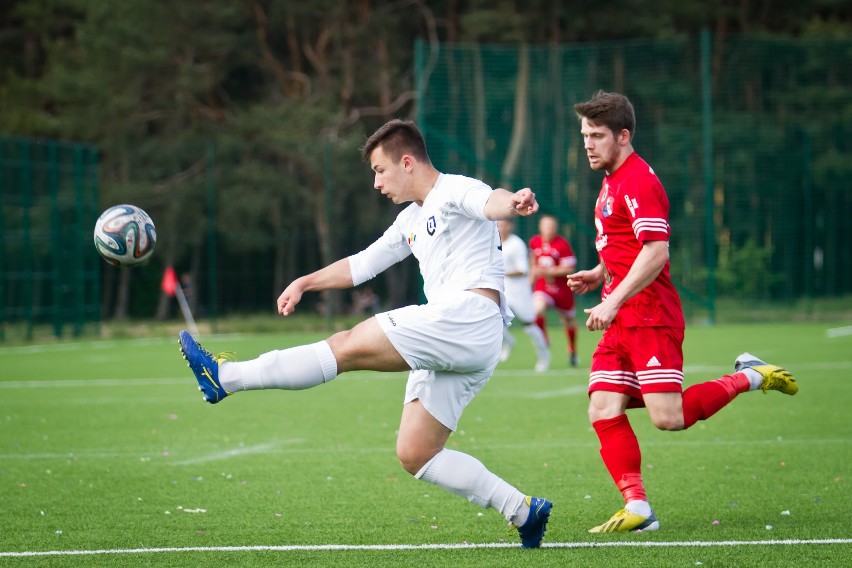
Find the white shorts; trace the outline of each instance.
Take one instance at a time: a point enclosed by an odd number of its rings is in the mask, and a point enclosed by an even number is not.
[[[411,368],[406,388],[404,404],[419,399],[427,411],[450,430],[455,430],[463,410],[490,378],[499,360],[504,324],[499,307],[491,300],[472,292],[462,292],[453,297],[440,299],[424,305],[409,306],[377,314],[376,318],[389,340]]]
[[[521,276],[506,277],[505,282],[505,294],[508,306],[520,322],[525,325],[535,322],[535,314],[532,289],[526,275]]]

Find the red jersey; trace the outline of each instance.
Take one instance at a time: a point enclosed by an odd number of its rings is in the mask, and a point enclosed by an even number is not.
[[[530,241],[530,246],[535,265],[549,267],[575,265],[576,261],[575,253],[567,240],[557,234],[550,242],[543,242],[541,235],[534,235]],[[567,283],[567,278],[563,277],[552,278],[538,277],[534,284],[534,291],[549,291],[553,292],[570,289]]]
[[[651,167],[634,152],[624,162],[612,175],[605,176],[595,208],[595,223],[597,230],[596,245],[604,275],[602,298],[606,298],[626,276],[638,255],[645,241],[668,241],[669,235],[668,215],[669,203],[665,190]],[[679,296],[670,278],[670,268],[668,260],[660,273],[652,283],[625,302],[615,317],[623,327],[662,326],[676,328],[684,328],[684,320]]]

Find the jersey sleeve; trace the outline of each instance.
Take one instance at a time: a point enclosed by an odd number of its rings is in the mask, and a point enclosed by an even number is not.
[[[402,260],[411,254],[411,250],[398,226],[399,216],[394,224],[389,227],[381,237],[365,249],[349,257],[350,269],[354,287],[373,278],[394,264]]]
[[[631,217],[632,227],[637,240],[641,243],[648,241],[667,241],[669,237],[669,226],[668,222],[669,204],[668,199],[660,181],[654,176],[640,178],[624,195],[625,204]]]
[[[576,265],[577,261],[576,256],[569,242],[564,239],[559,239],[558,242],[560,257],[559,263],[561,267],[567,266]]]
[[[492,193],[492,188],[485,184],[474,180],[470,181],[475,182],[453,195],[453,199],[460,210],[467,216],[476,219],[487,219],[484,212],[485,206]]]

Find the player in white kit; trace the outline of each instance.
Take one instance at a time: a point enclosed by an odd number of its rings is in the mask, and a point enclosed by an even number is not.
[[[293,281],[278,298],[278,312],[284,317],[293,312],[304,292],[353,287],[365,282],[413,253],[418,261],[428,304],[404,307],[379,314],[317,343],[266,353],[251,361],[231,362],[207,352],[184,330],[180,335],[181,349],[207,402],[215,403],[238,391],[264,389],[298,390],[320,385],[349,370],[409,371],[397,444],[397,455],[404,469],[417,478],[464,497],[475,504],[496,509],[518,530],[523,548],[538,548],[543,538],[552,505],[547,499],[524,495],[468,454],[444,447],[451,432],[455,430],[463,409],[487,382],[499,360],[503,330],[512,318],[505,303],[503,260],[495,220],[533,214],[539,209],[533,192],[526,188],[514,193],[490,187],[469,177],[439,173],[430,161],[422,134],[411,121],[392,120],[377,130],[366,142],[361,154],[375,173],[374,187],[397,204],[410,202],[383,235],[366,249]]]
[[[542,331],[535,323],[535,312],[532,289],[529,279],[530,264],[527,244],[513,232],[515,223],[510,219],[503,219],[497,222],[502,245],[503,258],[505,269],[505,293],[509,307],[523,327],[523,331],[530,337],[537,354],[536,370],[545,370],[549,366],[550,356],[549,347]],[[500,361],[507,361],[516,341],[506,326],[503,332],[503,340]]]

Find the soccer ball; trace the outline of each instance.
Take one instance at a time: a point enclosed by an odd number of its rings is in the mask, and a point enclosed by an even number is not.
[[[116,266],[133,266],[147,262],[153,253],[156,242],[156,232],[154,224],[149,215],[142,209],[133,205],[123,204],[113,206],[104,211],[97,220],[94,231],[94,243],[97,251],[106,262]]]

